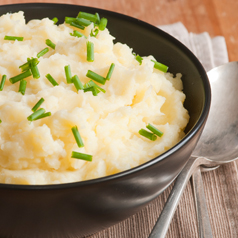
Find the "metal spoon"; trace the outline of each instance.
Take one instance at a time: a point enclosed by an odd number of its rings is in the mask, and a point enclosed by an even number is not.
[[[212,92],[212,97],[211,108],[209,116],[203,132],[199,141],[192,155],[182,171],[177,178],[163,210],[149,237],[150,238],[164,238],[166,234],[174,213],[176,209],[177,205],[189,179],[194,172],[201,165],[210,167],[214,167],[220,164],[231,162],[238,158],[238,108],[237,104],[238,100],[238,62],[233,62],[226,64],[209,71],[208,76],[210,80]],[[204,232],[201,237],[212,237],[212,233],[209,219],[207,215],[208,222],[199,223],[199,230]],[[197,215],[200,215],[199,210]],[[201,218],[206,219],[206,216]]]

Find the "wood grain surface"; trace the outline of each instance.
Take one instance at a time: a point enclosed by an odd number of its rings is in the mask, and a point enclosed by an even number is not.
[[[188,30],[195,33],[208,32],[211,37],[218,36],[224,36],[226,41],[228,51],[229,61],[238,61],[238,0],[146,0],[141,1],[135,0],[62,0],[40,0],[1,0],[0,5],[8,4],[38,2],[75,4],[95,7],[122,13],[139,19],[154,25],[161,25],[174,23],[179,21],[183,23]],[[220,167],[219,169],[203,174],[205,192],[208,203],[209,214],[211,219],[214,238],[238,238],[238,175],[237,162]],[[171,189],[171,187],[162,194],[138,213],[123,222],[91,236],[90,238],[147,238],[159,215]],[[189,183],[181,200],[168,232],[167,238],[194,238],[198,237],[197,230],[196,216],[191,186]]]

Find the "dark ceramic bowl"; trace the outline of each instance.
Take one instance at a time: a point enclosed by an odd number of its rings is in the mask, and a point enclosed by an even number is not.
[[[88,181],[57,185],[45,185],[39,186],[29,185],[12,185],[0,184],[0,237],[20,237],[24,238],[45,237],[55,237],[60,238],[85,236],[91,234],[115,224],[131,216],[166,189],[181,171],[193,150],[198,140],[204,126],[209,110],[211,97],[210,88],[206,73],[198,60],[185,46],[169,35],[153,26],[133,18],[113,12],[92,8],[72,5],[50,4],[17,4],[0,6],[0,14],[24,10],[27,21],[34,18],[55,17],[59,18],[61,24],[66,16],[76,16],[79,11],[83,11],[93,13],[97,12],[108,19],[108,27],[112,35],[116,36],[116,41],[129,44],[137,54],[143,55],[154,55],[157,60],[169,66],[169,71],[173,73],[183,73],[184,91],[187,97],[184,105],[188,110],[191,118],[186,130],[186,135],[182,141],[163,154],[142,165],[124,172],[98,179]]]

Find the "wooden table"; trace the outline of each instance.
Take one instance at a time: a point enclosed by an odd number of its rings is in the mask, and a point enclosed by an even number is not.
[[[75,4],[95,7],[110,10],[131,16],[147,22],[154,25],[161,25],[174,23],[179,21],[183,23],[189,32],[200,33],[206,31],[213,37],[220,35],[225,37],[228,51],[229,61],[238,61],[238,0],[148,0],[144,1],[132,0],[110,0],[106,1],[90,0],[5,0],[1,0],[0,5],[18,3],[43,2]],[[203,175],[206,197],[207,197],[209,213],[211,220],[214,238],[234,238],[238,237],[238,176],[237,163],[233,163],[221,167],[214,171],[208,172]],[[125,221],[106,230],[91,236],[91,238],[147,238],[157,219],[165,202],[171,187],[162,194],[141,211]],[[181,200],[167,235],[167,238],[197,238],[197,227],[195,215],[195,210],[192,192],[190,183],[187,188]]]

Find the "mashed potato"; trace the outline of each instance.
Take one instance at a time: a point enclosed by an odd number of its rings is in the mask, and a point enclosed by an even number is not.
[[[151,60],[155,60],[152,56],[144,57],[141,66],[136,59],[132,49],[125,44],[113,43],[114,37],[110,35],[107,29],[100,31],[96,37],[90,36],[93,24],[82,30],[73,27],[68,24],[55,25],[52,20],[46,18],[42,20],[32,20],[26,25],[23,12],[0,16],[0,77],[6,74],[7,78],[3,89],[0,93],[0,163],[0,182],[15,184],[53,184],[87,180],[109,175],[132,168],[148,161],[164,152],[179,142],[184,135],[183,131],[189,120],[188,112],[183,106],[185,96],[182,91],[181,74],[177,74],[175,78],[169,73],[164,73],[154,68],[154,64]],[[72,75],[78,75],[83,85],[90,80],[86,75],[89,69],[106,78],[111,62],[116,65],[110,80],[103,85],[98,84],[107,92],[101,92],[96,96],[83,90],[76,90],[74,84],[67,84],[64,68],[67,64],[71,66]],[[38,68],[40,73],[40,79],[35,79],[31,76],[26,78],[27,84],[25,95],[19,93],[19,82],[12,84],[8,79],[21,73],[19,66],[27,62],[28,57],[36,57],[37,53],[46,47],[45,39],[49,39],[57,45],[43,56],[39,58]],[[40,106],[48,112],[52,115],[29,123],[27,118],[32,113],[31,109],[40,98],[45,98],[44,103]],[[162,137],[158,137],[156,141],[152,141],[142,136],[137,132],[142,128],[146,129],[148,123],[152,124],[164,133]],[[92,155],[92,162],[71,158],[72,150]],[[71,130],[73,126],[77,126],[85,146],[79,149]],[[87,62],[87,40],[94,43],[94,62]],[[4,40],[4,35],[13,36],[24,36],[24,41],[14,41]],[[59,85],[54,86],[44,77],[50,73]],[[87,37],[75,37],[69,34],[77,29]]]

